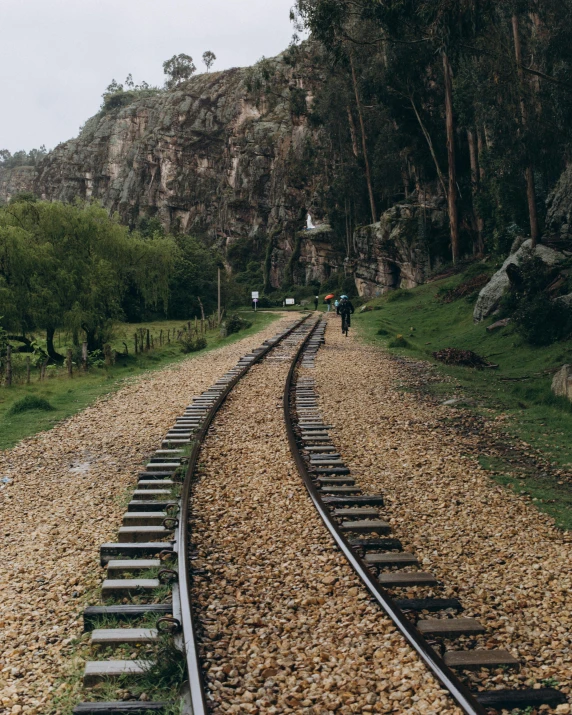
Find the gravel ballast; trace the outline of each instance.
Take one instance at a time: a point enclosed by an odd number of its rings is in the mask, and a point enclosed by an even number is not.
[[[435,574],[446,586],[441,592],[424,589],[395,591],[399,597],[436,595],[459,598],[466,609],[462,616],[478,618],[487,629],[486,634],[468,642],[450,641],[448,649],[464,649],[471,642],[483,648],[506,648],[523,663],[520,672],[498,670],[471,674],[472,684],[492,688],[555,685],[570,697],[572,682],[572,542],[569,535],[556,529],[551,518],[537,511],[531,503],[493,482],[475,459],[472,438],[458,433],[447,424],[452,409],[417,399],[415,395],[397,388],[409,380],[406,368],[381,350],[341,335],[339,320],[331,316],[326,334],[326,346],[319,351],[315,374],[323,420],[337,427],[332,431],[333,440],[364,493],[384,493],[387,505],[380,513],[393,527],[394,536],[402,541],[404,549],[418,554],[422,568]],[[570,705],[559,705],[556,713],[570,713]]]
[[[330,713],[455,713],[459,712],[376,604],[371,599],[333,542],[310,501],[289,452],[282,411],[282,396],[289,362],[269,359],[259,365],[238,385],[215,420],[201,452],[202,473],[193,491],[192,548],[195,553],[193,602],[200,622],[199,636],[202,659],[207,669],[208,696],[213,714],[232,713],[306,713],[314,715]]]
[[[65,696],[66,684],[59,681],[70,671],[71,641],[82,633],[81,615],[85,605],[98,602],[103,571],[99,570],[99,544],[115,540],[129,495],[134,488],[141,465],[160,444],[165,433],[192,398],[210,386],[252,348],[292,322],[292,315],[256,334],[139,379],[50,430],[27,440],[0,454],[0,476],[12,480],[0,490],[0,713],[43,714],[60,710],[55,704]]]

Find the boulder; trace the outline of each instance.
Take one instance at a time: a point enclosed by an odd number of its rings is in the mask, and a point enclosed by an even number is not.
[[[512,264],[518,264],[521,258],[527,250],[530,250],[532,241],[528,238],[518,250],[507,258],[500,269],[492,277],[480,292],[474,310],[473,318],[475,322],[480,322],[492,314],[498,307],[503,296],[509,287],[510,283],[507,273],[507,267]],[[539,243],[535,250],[535,255],[539,257],[549,266],[556,265],[565,259],[565,255]]]
[[[555,375],[552,382],[552,390],[555,395],[566,397],[572,402],[572,365],[566,364]]]

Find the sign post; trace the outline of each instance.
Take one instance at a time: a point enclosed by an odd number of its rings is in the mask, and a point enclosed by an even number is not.
[[[251,295],[253,304],[254,306],[254,310],[256,313],[257,309],[257,304],[259,300],[259,292],[257,291],[252,291]]]

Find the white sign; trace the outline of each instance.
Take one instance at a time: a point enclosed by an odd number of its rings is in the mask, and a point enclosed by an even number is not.
[[[259,292],[257,291],[253,291],[251,295],[252,299],[259,299]]]
[[[287,306],[288,305],[295,305],[295,299],[291,298],[286,298],[285,302]]]

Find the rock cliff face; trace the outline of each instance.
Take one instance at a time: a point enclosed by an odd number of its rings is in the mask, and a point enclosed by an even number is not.
[[[312,126],[307,117],[320,76],[322,61],[319,51],[309,42],[294,56],[288,52],[259,66],[196,76],[174,90],[132,100],[127,106],[103,110],[85,124],[78,137],[59,145],[36,167],[0,168],[0,201],[5,201],[18,192],[29,191],[46,200],[96,199],[131,226],[144,217],[157,217],[167,229],[191,233],[225,250],[238,240],[249,238],[265,248],[267,283],[278,288],[285,280],[300,284],[327,279],[333,272],[354,275],[361,295],[371,296],[400,285],[408,287],[422,283],[432,262],[427,237],[442,230],[446,217],[442,207],[428,204],[397,205],[381,217],[379,224],[356,231],[351,261],[346,260],[346,246],[324,223],[311,232],[301,231],[308,210],[318,222],[326,212],[320,202],[327,186],[328,160],[322,149],[320,129]]]
[[[357,258],[351,262],[359,294],[371,298],[396,288],[412,288],[425,282],[431,269],[438,264],[448,243],[448,229],[446,208],[441,202],[431,201],[397,204],[383,214],[378,223],[356,230],[354,237]]]
[[[202,236],[224,246],[245,235],[268,234],[280,230],[283,250],[292,252],[296,234],[312,204],[314,176],[309,182],[291,180],[303,162],[307,142],[316,142],[316,131],[310,129],[303,109],[291,110],[293,92],[305,94],[307,107],[311,104],[313,87],[308,64],[316,61],[315,50],[309,45],[293,64],[285,55],[266,61],[266,83],[272,85],[272,92],[252,89],[254,67],[197,76],[171,91],[133,101],[129,106],[98,114],[87,122],[79,136],[58,146],[37,168],[0,169],[0,200],[8,201],[18,191],[32,191],[43,199],[67,201],[94,198],[132,225],[141,217],[157,216],[168,230],[174,229]]]

